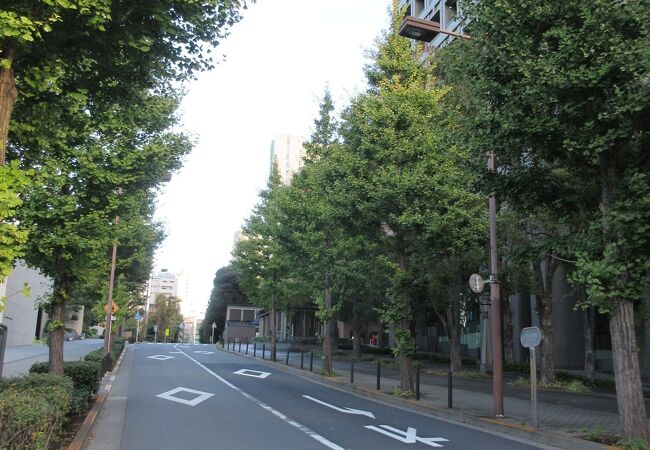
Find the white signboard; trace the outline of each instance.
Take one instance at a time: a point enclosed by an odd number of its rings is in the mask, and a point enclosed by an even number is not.
[[[521,330],[520,337],[521,345],[526,348],[533,348],[539,346],[542,337],[540,329],[537,327],[526,327]]]

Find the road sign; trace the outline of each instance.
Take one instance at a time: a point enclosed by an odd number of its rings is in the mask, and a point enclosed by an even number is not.
[[[135,317],[134,317],[136,321],[138,321],[142,320],[142,317],[140,313],[138,312],[136,312]]]
[[[155,325],[152,327],[154,328],[154,332],[157,332],[158,331],[158,327],[159,326]]]
[[[111,312],[114,313],[116,313],[117,312],[119,308],[116,304],[117,303],[112,303],[112,308]],[[107,303],[104,307],[104,310],[107,314],[108,312],[108,305]]]
[[[521,330],[520,337],[521,345],[526,348],[533,348],[539,346],[542,337],[540,329],[537,327],[526,327]]]
[[[469,279],[469,284],[472,291],[476,293],[480,293],[483,289],[485,284],[482,278],[479,274],[472,274]]]

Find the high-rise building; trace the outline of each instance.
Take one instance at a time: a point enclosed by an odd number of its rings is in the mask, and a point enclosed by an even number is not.
[[[400,0],[399,5],[400,10],[406,6],[406,14],[421,19],[439,23],[441,29],[456,33],[463,34],[463,24],[460,18],[458,0]],[[445,45],[453,39],[454,37],[440,32],[431,42],[429,46],[435,49]]]
[[[282,183],[287,184],[289,183],[293,174],[297,172],[303,164],[306,151],[303,145],[305,140],[302,136],[283,134],[285,135],[276,135],[271,144],[271,151],[270,155],[271,164],[277,164]]]
[[[146,314],[147,316],[155,312],[155,306],[157,295],[163,295],[166,297],[177,297],[178,281],[176,275],[166,269],[161,269],[159,273],[152,275],[149,281],[149,285],[147,303]]]

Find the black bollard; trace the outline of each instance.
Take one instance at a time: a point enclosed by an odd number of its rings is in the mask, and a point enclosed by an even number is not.
[[[351,361],[350,374],[350,383],[353,384],[354,382],[354,374],[355,364],[355,360],[353,357]]]
[[[377,366],[376,385],[376,390],[380,390],[380,386],[381,368],[381,361],[377,361]]]
[[[415,396],[416,400],[420,400],[420,365],[416,365],[416,375]]]
[[[241,345],[242,343],[240,339],[239,344],[239,351],[238,349],[239,353],[241,353]]]
[[[253,351],[254,349],[253,357],[256,358],[256,342],[254,342],[254,347]]]
[[[245,354],[248,355],[249,345],[249,343],[247,339]]]
[[[312,349],[310,356],[310,372],[313,371],[313,364],[314,352]]]
[[[265,342],[263,345],[263,353],[262,358],[264,361],[265,357]]]
[[[300,368],[301,370],[304,369],[304,349],[301,349],[301,357]]]
[[[288,346],[286,355],[285,364],[287,364],[288,366],[289,362],[289,353],[290,349]]]
[[[450,371],[448,374],[448,408],[453,408],[452,379],[453,373]]]

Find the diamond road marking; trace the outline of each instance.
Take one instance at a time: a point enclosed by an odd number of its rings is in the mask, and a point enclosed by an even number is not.
[[[194,353],[203,354],[212,354],[215,352],[207,351],[200,350],[198,351],[194,351]]]
[[[190,406],[195,406],[213,396],[215,394],[195,390],[187,388],[181,387],[177,388],[161,394],[156,395],[157,397],[168,400],[176,402]],[[190,400],[186,400],[178,397],[174,397],[174,395],[180,392],[187,392],[198,395],[194,399]]]
[[[271,375],[271,373],[267,372],[251,370],[247,369],[241,369],[239,370],[234,372],[234,374],[264,379]]]
[[[152,356],[148,356],[148,358],[163,361],[168,359],[172,359],[174,358],[173,356],[163,355],[154,355]]]

